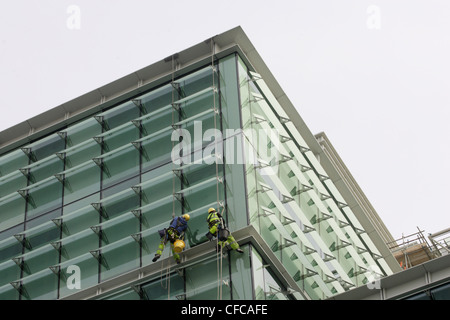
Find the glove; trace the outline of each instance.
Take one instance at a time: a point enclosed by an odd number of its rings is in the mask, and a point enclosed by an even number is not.
[[[209,232],[205,235],[207,237],[209,241],[213,241],[212,240],[214,236],[214,235]]]

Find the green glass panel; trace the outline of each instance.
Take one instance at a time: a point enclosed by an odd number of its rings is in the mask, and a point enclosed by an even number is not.
[[[183,120],[194,116],[205,111],[212,109],[215,105],[218,110],[219,106],[218,93],[212,88],[206,88],[198,93],[194,93],[191,97],[189,96],[181,100],[175,101],[176,105],[180,110],[178,116],[178,122]],[[220,129],[219,125],[217,129]]]
[[[148,181],[159,177],[165,174],[174,172],[172,170],[178,167],[173,164],[174,163],[169,163],[156,167],[151,170],[147,171],[144,173],[142,173],[142,183],[144,183]]]
[[[144,114],[148,114],[166,106],[172,104],[172,97],[173,89],[170,84],[159,88],[155,89],[150,92],[140,96],[136,97],[136,100],[139,100],[145,111]]]
[[[101,248],[101,279],[104,281],[111,278],[131,270],[138,268],[140,264],[140,255],[139,244],[132,237],[128,237]]]
[[[110,130],[120,126],[125,123],[137,118],[140,116],[140,110],[138,106],[134,103],[131,100],[102,113],[95,116],[95,117],[102,125],[105,130]]]
[[[204,89],[213,85],[213,69],[209,66],[201,69],[181,78],[175,80],[175,83],[180,87],[181,97],[189,96],[198,92]],[[215,80],[216,85],[218,80]]]
[[[22,300],[53,300],[57,298],[58,280],[51,270],[47,268],[38,273],[32,275],[21,279],[20,281],[22,286]]]
[[[64,186],[64,204],[71,203],[87,196],[94,193],[100,189],[100,182],[101,170],[94,162],[90,161],[79,166],[65,171],[56,176],[60,179]]]
[[[257,300],[286,300],[287,298],[285,294],[286,290],[280,285],[278,281],[260,255],[253,247],[252,250],[252,264],[254,284],[255,298]]]
[[[64,212],[64,215],[59,219],[55,220],[55,223],[62,224],[63,238],[72,235],[74,235],[84,230],[89,229],[90,226],[93,226],[99,223],[100,219],[98,211],[89,204],[83,207],[73,211]]]
[[[0,177],[0,198],[7,196],[9,194],[14,193],[18,190],[27,186],[27,178],[19,171],[17,170],[12,172],[7,175],[3,176]]]
[[[2,263],[0,263],[0,275],[1,273],[0,282],[0,287],[11,282],[16,280],[20,278],[20,269],[17,264],[13,261],[9,260]]]
[[[267,285],[265,277],[268,274],[265,270],[266,267],[264,261],[256,250],[252,250],[252,261],[253,273],[255,296],[255,300],[267,300],[269,292],[268,288],[266,288]]]
[[[59,257],[59,253],[52,245],[48,244],[29,252],[15,258],[16,263],[20,264],[23,263],[23,269],[25,275],[29,275],[37,273],[45,269],[54,264],[58,263]]]
[[[79,291],[86,289],[95,285],[98,283],[98,262],[90,253],[86,253],[75,258],[64,262],[53,267],[59,269],[60,281],[59,298],[67,297]],[[76,281],[79,275],[79,288],[76,287]]]
[[[64,206],[63,209],[64,214],[68,214],[85,207],[93,203],[99,202],[100,198],[100,191],[96,193],[91,195],[80,199]]]
[[[256,122],[251,120],[254,116],[252,106],[254,105],[250,103],[250,90],[248,82],[249,80],[246,67],[242,65],[239,58],[238,68],[239,74],[239,98],[241,110],[242,124],[243,129],[248,129],[253,127]]]
[[[179,171],[176,170],[178,181],[182,183],[183,188],[187,188],[191,186],[202,182],[211,179],[217,175],[222,176],[223,174],[223,165],[218,163],[217,168],[215,162],[211,164],[208,163],[214,161],[214,157],[204,158],[197,163],[193,161],[191,164],[175,168]],[[197,155],[193,156],[197,158]]]
[[[92,204],[99,212],[102,216],[108,219],[111,219],[124,213],[136,209],[140,206],[140,197],[130,188],[101,200],[99,203],[94,203]]]
[[[233,300],[253,300],[252,279],[252,263],[250,259],[249,246],[245,245],[240,247],[244,252],[244,254],[241,254],[234,251],[229,252],[231,260],[231,268],[232,290],[232,296]]]
[[[256,250],[252,250],[252,265],[253,275],[255,298],[257,300],[265,300],[266,298],[265,288],[264,275],[264,265],[263,261],[261,257],[257,252]]]
[[[19,292],[13,287],[8,283],[8,284],[1,286],[0,287],[0,300],[19,300]]]
[[[104,222],[98,225],[91,227],[95,230],[101,231],[102,239],[104,243],[108,244],[113,243],[127,237],[131,235],[139,232],[139,221],[133,213],[127,212],[113,219]]]
[[[51,135],[39,140],[24,148],[23,149],[28,155],[30,159],[34,162],[47,158],[47,157],[65,149],[65,140],[61,138],[58,134],[53,134]]]
[[[178,178],[174,176],[172,172],[168,172],[163,174],[158,177],[148,180],[132,188],[140,194],[143,206],[144,205],[148,204],[171,195],[176,191],[180,190],[179,184],[179,180],[177,184],[177,182]]]
[[[314,203],[315,202],[311,200],[310,196],[306,193],[301,193],[300,196],[299,204],[302,211],[304,213],[308,220],[312,220],[317,221],[318,216],[318,211]]]
[[[23,190],[27,193],[26,197],[28,205],[27,208],[27,220],[37,216],[55,209],[62,206],[62,191],[63,187],[61,183],[54,177],[49,178],[31,186],[21,190]]]
[[[51,221],[56,218],[60,217],[62,212],[61,208],[57,209],[29,220],[27,220],[26,225],[26,229],[28,232],[28,230],[36,227]]]
[[[102,190],[102,198],[107,198],[114,195],[115,194],[130,189],[140,183],[141,179],[141,177],[140,176],[136,176],[131,178],[112,186]]]
[[[223,300],[231,299],[229,266],[228,259],[224,258],[220,259],[213,258],[215,259],[210,259],[185,268],[184,270],[186,275],[186,300],[213,300],[222,298]],[[219,275],[217,271],[219,267]]]
[[[242,141],[243,137],[240,130],[245,119],[241,119],[247,92],[245,85],[247,80],[247,69],[239,57],[234,54],[220,60],[219,65],[220,80],[221,108],[223,121],[222,125],[224,129],[229,129],[226,132],[226,140],[224,144],[224,152],[226,165],[225,172],[226,190],[229,225],[232,230],[238,229],[248,224],[248,217],[246,199],[244,196],[247,193],[244,175],[246,170],[245,165],[246,161],[245,156],[242,151],[243,149]]]
[[[174,126],[178,129],[183,129],[183,136],[189,136],[191,145],[190,148],[190,152],[195,152],[200,150],[204,148],[215,141],[210,137],[209,132],[217,127],[217,130],[220,130],[220,119],[218,115],[214,116],[215,114],[212,108],[208,108],[207,110],[198,114],[194,116],[175,123]],[[217,148],[221,147],[220,142]]]
[[[46,179],[55,174],[64,170],[64,164],[62,160],[53,154],[41,160],[23,168],[21,168],[22,172],[28,175],[30,181],[30,185],[41,181]]]
[[[144,298],[148,300],[176,300],[174,299],[183,300],[184,298],[184,279],[176,273],[173,273],[167,276],[165,275],[162,277],[142,285],[141,289],[144,295]]]
[[[175,111],[171,104],[161,108],[160,108],[133,121],[136,126],[141,129],[143,136],[147,136],[159,131],[167,127],[172,125],[173,121],[172,117]]]
[[[28,157],[26,155],[22,150],[18,149],[16,150],[11,152],[7,154],[0,157],[0,177],[6,176],[7,175],[27,165],[28,165],[29,161]]]
[[[171,126],[151,135],[136,141],[141,141],[140,146],[136,146],[141,149],[142,157],[142,170],[146,171],[169,162],[171,161],[172,146],[176,143],[171,140],[173,130]]]
[[[141,213],[142,217],[142,229],[148,229],[154,225],[158,225],[166,221],[172,214],[174,205],[173,198],[172,196],[169,196],[148,204],[137,209]],[[178,204],[176,212],[181,212],[181,206]]]
[[[123,124],[100,135],[98,135],[94,138],[102,147],[104,153],[109,152],[133,141],[139,139],[139,131],[137,127],[131,122],[127,122]]]
[[[22,254],[22,245],[18,242],[16,238],[12,236],[11,236],[1,241],[0,242],[0,263],[2,263],[14,257],[16,257]]]
[[[246,70],[242,68],[242,64],[239,62],[239,75],[238,72],[235,54],[223,58],[219,61],[220,87],[220,102],[223,120],[223,129],[237,129],[242,128],[241,121],[241,117],[240,104],[242,104],[242,99],[244,92],[239,92],[239,83],[245,78]]]
[[[14,234],[22,232],[24,229],[24,223],[20,223],[22,224],[15,225],[15,226],[0,232],[0,243],[4,240],[14,235]],[[0,247],[1,249],[1,245]],[[0,256],[1,258],[1,254]]]
[[[139,151],[130,144],[120,149],[117,149],[101,157],[102,162],[101,166],[103,170],[103,189],[113,185],[118,183],[138,174],[139,172]]]
[[[92,117],[92,118],[87,119],[72,125],[68,128],[61,131],[61,134],[66,134],[67,146],[72,147],[82,143],[101,133],[102,131],[102,127],[96,119]]]
[[[66,169],[73,168],[85,163],[85,162],[90,161],[95,157],[101,156],[101,146],[93,139],[89,139],[79,144],[65,150],[57,154],[60,158],[64,160],[65,162]]]
[[[25,209],[25,200],[19,193],[14,193],[0,199],[0,231],[2,231],[16,225],[21,223],[24,221]]]
[[[98,249],[99,245],[99,237],[94,231],[89,228],[85,230],[70,236],[64,238],[60,241],[56,241],[56,242],[52,244],[55,248],[61,247],[61,257],[62,261],[67,261],[88,253],[89,251]]]
[[[240,164],[232,164],[225,167],[226,202],[227,206],[227,211],[228,225],[231,231],[237,230],[247,225],[248,223],[248,217],[246,200],[246,187],[245,180],[244,165]]]
[[[28,250],[32,250],[36,249],[42,246],[59,239],[60,235],[60,228],[53,223],[52,221],[48,220],[48,222],[43,223],[33,228],[27,230],[21,233],[16,234],[15,237],[23,238],[23,241]]]
[[[215,201],[223,201],[224,188],[223,183],[219,181],[217,177],[213,177],[198,184],[192,185],[188,188],[180,190],[176,195],[177,199],[181,202],[186,211],[192,211],[198,208],[214,202]],[[219,196],[219,200],[217,197],[217,192]]]

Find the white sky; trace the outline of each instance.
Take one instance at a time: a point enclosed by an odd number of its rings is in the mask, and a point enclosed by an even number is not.
[[[417,226],[427,234],[450,227],[450,211],[447,207],[450,185],[450,0],[371,0],[235,1],[214,1],[74,0],[16,0],[2,3],[0,10],[0,107],[3,112],[0,118],[0,132],[5,129],[193,45],[240,24],[270,69],[313,133],[325,132],[374,207],[395,238],[417,232]],[[80,11],[79,17],[67,9],[74,4]]]

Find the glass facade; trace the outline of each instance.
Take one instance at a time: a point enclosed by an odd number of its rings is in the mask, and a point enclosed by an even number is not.
[[[244,134],[244,148],[251,159],[247,165],[246,175],[250,221],[257,229],[300,288],[312,299],[324,299],[333,295],[370,282],[373,277],[390,274],[390,269],[336,188],[295,126],[277,101],[260,75],[250,71],[241,59],[239,59],[240,92]]]
[[[416,293],[405,298],[403,299],[406,300],[450,300],[450,283],[446,283],[432,288],[430,289],[424,290],[418,293]]]
[[[137,284],[126,284],[101,299],[300,299],[305,296],[314,299],[322,299],[368,282],[367,270],[383,275],[390,273],[389,268],[297,130],[259,75],[251,71],[236,52],[145,92],[0,156],[0,299],[61,299],[150,264],[160,241],[158,230],[166,228],[173,217],[188,213],[190,218],[185,251],[207,242],[207,209],[212,206],[223,212],[231,233],[251,225],[255,228],[295,282],[302,295],[286,285],[250,241],[242,243],[243,255],[232,251],[221,257],[213,251],[205,258],[190,262],[180,271],[165,269]],[[81,283],[70,285],[77,270]],[[168,247],[161,258],[172,258]],[[277,139],[268,139],[267,132],[274,132]]]

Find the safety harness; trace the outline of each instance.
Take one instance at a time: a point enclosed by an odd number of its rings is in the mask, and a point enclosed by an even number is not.
[[[213,211],[208,216],[206,220],[208,224],[209,229],[210,228],[217,224],[221,222],[221,216],[219,212]]]
[[[184,231],[187,227],[187,223],[185,220],[180,217],[175,217],[171,222],[169,228],[158,231],[160,232],[160,236],[166,235],[166,242],[169,241],[173,243],[178,239],[182,239],[184,236]]]
[[[212,211],[208,216],[206,220],[207,220],[209,229],[210,229],[214,226],[217,225],[217,237],[218,237],[220,241],[226,241],[230,233],[229,231],[224,224],[221,214],[216,211]]]

